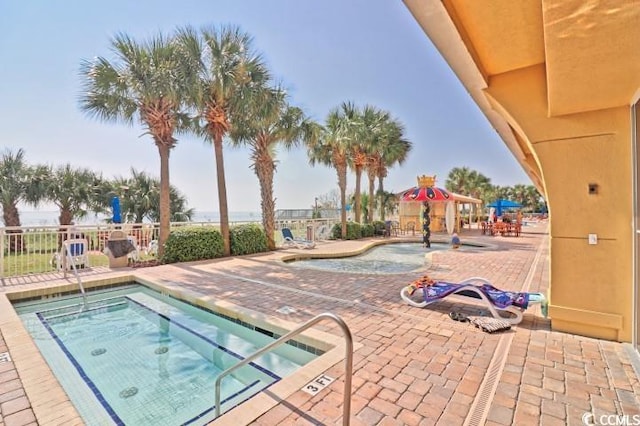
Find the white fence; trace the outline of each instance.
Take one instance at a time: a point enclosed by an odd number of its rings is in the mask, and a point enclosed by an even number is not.
[[[55,272],[61,272],[66,262],[60,262],[62,242],[69,239],[81,239],[87,241],[88,253],[86,254],[87,264],[81,266],[90,268],[110,266],[107,247],[111,232],[120,229],[136,249],[128,255],[128,262],[134,266],[138,262],[154,259],[157,252],[157,240],[159,232],[159,224],[146,224],[105,224],[62,226],[29,226],[0,228],[0,278],[16,277]],[[285,227],[290,228],[296,237],[318,240],[328,239],[335,220],[323,219],[306,220],[276,221],[275,244],[280,245],[283,240],[281,229]],[[209,222],[183,222],[170,224],[172,230],[182,227],[205,227],[210,226],[219,227],[219,223]],[[231,226],[252,222],[231,222]]]

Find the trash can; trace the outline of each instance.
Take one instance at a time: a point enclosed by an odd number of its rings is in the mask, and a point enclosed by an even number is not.
[[[307,228],[306,235],[306,239],[310,241],[314,241],[315,240],[314,233],[314,229],[312,225],[308,225]]]
[[[128,253],[136,249],[127,238],[126,232],[119,230],[113,230],[111,233],[107,242],[109,265],[110,268],[120,268],[128,266]]]

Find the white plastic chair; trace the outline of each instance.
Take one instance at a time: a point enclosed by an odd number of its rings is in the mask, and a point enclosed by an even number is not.
[[[156,240],[151,240],[145,250],[145,253],[148,255],[157,256],[158,252],[158,241]]]
[[[329,225],[324,224],[319,226],[315,232],[316,239],[322,241],[326,240],[329,238],[330,234],[330,229]]]
[[[76,269],[89,268],[88,243],[87,239],[69,239],[64,241],[63,242],[61,251],[56,257],[56,264],[57,270],[62,270],[66,267],[67,270],[72,270],[74,265]]]
[[[136,262],[140,260],[140,255],[139,248],[137,243],[137,239],[136,237],[132,235],[128,235],[127,240],[134,246],[135,250],[127,254],[127,258],[131,261]]]

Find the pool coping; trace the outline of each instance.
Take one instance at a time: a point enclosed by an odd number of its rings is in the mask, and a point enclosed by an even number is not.
[[[30,402],[37,421],[41,424],[61,423],[68,424],[84,424],[84,421],[53,373],[13,307],[12,301],[35,298],[69,292],[79,292],[77,283],[62,282],[58,285],[27,289],[18,289],[0,294],[0,328],[26,395]],[[310,328],[296,337],[297,341],[326,352],[302,367],[293,374],[283,378],[248,400],[220,416],[213,424],[232,425],[249,423],[265,413],[345,358],[345,341],[341,337]],[[217,299],[214,295],[206,295],[167,283],[163,285],[133,273],[123,273],[106,278],[100,278],[84,282],[85,289],[117,285],[135,281],[162,293],[251,324],[282,335],[302,325]],[[362,345],[354,341],[354,352]]]

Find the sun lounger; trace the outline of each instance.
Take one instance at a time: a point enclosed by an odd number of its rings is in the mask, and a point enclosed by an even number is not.
[[[295,238],[289,228],[282,228],[283,239],[284,239],[282,246],[284,248],[288,248],[292,247],[304,249],[311,249],[315,247],[315,242],[308,240],[299,238]]]
[[[458,283],[453,283],[432,280],[427,277],[415,281],[408,286],[403,287],[400,293],[402,299],[410,305],[417,307],[424,307],[439,300],[450,297],[456,297],[463,300],[471,298],[482,301],[485,306],[495,318],[507,319],[512,324],[519,324],[522,320],[524,311],[532,304],[541,304],[543,315],[546,315],[547,302],[545,296],[541,293],[513,292],[497,289],[486,279],[479,277],[473,277]],[[507,312],[510,316],[504,317],[499,312]]]

